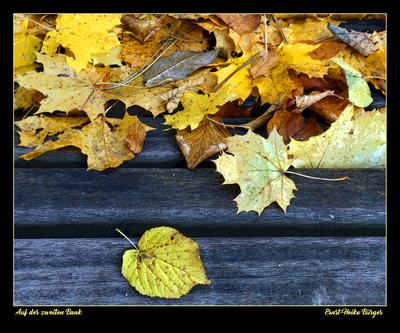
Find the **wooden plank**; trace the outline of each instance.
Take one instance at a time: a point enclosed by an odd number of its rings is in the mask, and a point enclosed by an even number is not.
[[[118,227],[133,235],[139,235],[151,226],[168,225],[195,236],[239,236],[288,235],[299,236],[322,235],[385,235],[385,197],[377,192],[385,192],[385,171],[376,169],[352,170],[297,170],[305,174],[320,177],[337,178],[345,175],[350,176],[350,180],[341,182],[330,182],[306,179],[295,175],[291,176],[299,189],[286,214],[276,206],[268,207],[260,216],[255,212],[236,214],[236,203],[232,201],[239,193],[239,188],[235,185],[222,185],[223,177],[213,169],[201,169],[193,171],[182,169],[118,169],[102,173],[80,169],[15,169],[15,216],[16,236],[25,238],[38,237],[115,237],[114,228]]]
[[[335,238],[284,237],[282,238],[197,238],[208,277],[211,281],[210,286],[195,286],[191,293],[178,300],[165,300],[140,296],[126,281],[120,273],[122,253],[131,246],[123,239],[16,239],[15,244],[15,287],[14,292],[16,305],[45,305],[124,304],[128,305],[145,304],[161,305],[165,304],[300,304],[385,305],[385,239],[381,237]]]

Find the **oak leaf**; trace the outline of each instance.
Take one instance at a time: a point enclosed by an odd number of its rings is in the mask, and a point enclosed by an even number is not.
[[[291,139],[289,154],[293,155],[293,166],[299,168],[355,168],[380,167],[385,164],[386,152],[386,110],[376,110],[368,112],[356,109],[350,104],[342,113],[336,122],[333,123],[330,128],[321,135],[313,137],[306,141],[300,142]]]
[[[200,256],[199,247],[197,243],[190,238],[186,237],[175,229],[168,227],[157,227],[146,231],[139,240],[137,249],[131,249],[124,252],[122,260],[122,275],[128,280],[129,284],[137,290],[140,294],[152,297],[169,298],[179,298],[189,292],[195,285],[199,284],[206,285],[211,283],[207,277]]]
[[[287,150],[282,138],[274,128],[267,140],[249,130],[245,136],[235,135],[227,139],[228,149],[227,151],[230,155],[223,153],[215,162],[218,171],[224,176],[225,180],[224,184],[239,184],[241,192],[234,200],[238,206],[238,212],[255,210],[260,215],[265,208],[275,201],[285,212],[291,200],[294,196],[293,191],[297,190],[293,181],[285,176],[285,171],[291,166],[292,162],[288,157]]]
[[[173,35],[178,34],[178,32],[172,33],[169,28],[176,25],[176,20],[171,18],[164,18],[162,27],[160,30],[156,31],[154,35],[143,43],[139,41],[135,37],[128,33],[124,33],[122,36],[121,49],[121,59],[135,68],[144,66],[155,54],[159,55],[160,47],[165,43],[167,39]],[[207,49],[208,45],[208,41],[203,35],[204,30],[200,27],[188,21],[178,21],[181,22],[179,29],[185,35],[179,37],[175,43],[167,50],[164,56],[168,56],[177,51],[184,51],[201,52]]]

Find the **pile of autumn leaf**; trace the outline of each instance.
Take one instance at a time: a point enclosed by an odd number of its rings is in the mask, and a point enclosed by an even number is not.
[[[116,167],[142,150],[147,131],[153,129],[126,111],[122,119],[107,117],[111,101],[120,100],[127,106],[140,106],[156,116],[163,114],[166,124],[177,130],[176,139],[191,169],[209,157],[225,150],[215,162],[218,170],[225,178],[225,184],[239,184],[241,192],[236,199],[239,211],[256,211],[260,214],[270,203],[277,202],[285,211],[297,187],[286,175],[290,166],[307,168],[354,167],[384,167],[386,155],[386,109],[363,111],[372,101],[369,84],[386,93],[386,32],[360,33],[340,28],[341,16],[322,15],[216,14],[129,14],[76,14],[38,15],[16,14],[14,18],[14,79],[18,86],[15,92],[14,109],[38,110],[34,114],[16,122],[19,129],[20,146],[36,148],[21,157],[30,160],[50,151],[69,146],[77,146],[87,157],[88,169],[102,170]],[[233,135],[222,119],[240,116],[253,117],[253,121],[240,125],[248,131],[246,135]],[[266,111],[256,118],[245,101],[254,100]],[[266,135],[255,134],[256,128]]]

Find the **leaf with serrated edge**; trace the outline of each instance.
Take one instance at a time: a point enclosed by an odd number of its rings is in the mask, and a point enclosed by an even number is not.
[[[103,117],[99,117],[89,124],[85,126],[80,130],[68,128],[63,133],[58,136],[56,141],[49,140],[38,146],[31,152],[30,152],[19,157],[27,160],[31,160],[45,153],[68,146],[74,146],[80,149],[82,153],[88,156],[88,169],[92,169],[102,171],[108,168],[113,168],[117,167],[125,161],[134,158],[134,153],[125,141],[130,130],[135,127],[139,127],[142,131],[145,127],[146,132],[152,128],[141,123],[137,116],[131,116],[126,112],[123,119],[108,119]],[[140,147],[135,144],[135,148]],[[112,125],[113,130],[109,129]]]
[[[179,298],[188,293],[196,284],[211,284],[207,277],[200,257],[199,246],[192,239],[185,236],[175,229],[168,227],[157,227],[146,231],[138,242],[138,250],[132,249],[125,251],[122,261],[122,275],[128,280],[129,284],[137,290],[141,294],[152,297],[169,298]]]
[[[290,203],[290,201],[294,196],[293,191],[297,190],[293,181],[283,174],[291,166],[292,162],[288,157],[287,150],[282,138],[275,127],[267,139],[250,131],[244,136],[234,135],[233,137],[227,138],[228,148],[227,152],[234,155],[232,156],[225,153],[215,161],[218,171],[224,176],[226,184],[237,183],[240,187],[241,193],[234,199],[237,203],[238,207],[238,212],[255,210],[260,215],[265,208],[276,201],[285,212]]]
[[[299,168],[354,168],[381,167],[385,165],[386,153],[386,110],[376,110],[368,112],[361,110],[356,111],[352,105],[348,105],[342,113],[336,122],[334,122],[328,130],[322,134],[311,138],[307,141],[297,141],[293,139],[290,144],[289,154],[294,155],[293,166]]]

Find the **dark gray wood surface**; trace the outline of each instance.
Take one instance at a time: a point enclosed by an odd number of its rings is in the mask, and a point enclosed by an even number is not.
[[[264,210],[261,216],[254,212],[236,214],[236,203],[232,200],[240,193],[237,185],[222,185],[223,177],[213,169],[201,169],[193,171],[185,169],[118,169],[101,173],[82,169],[30,169],[20,168],[15,170],[15,216],[16,236],[25,238],[38,237],[112,237],[116,226],[134,235],[140,235],[148,228],[161,225],[168,225],[197,236],[248,236],[289,235],[293,236],[330,235],[385,235],[385,197],[377,192],[385,192],[385,178],[384,171],[379,169],[361,170],[296,170],[305,174],[320,177],[338,178],[346,175],[350,177],[349,181],[333,182],[307,179],[290,174],[297,187],[296,198],[292,200],[286,214],[279,208],[273,205]]]
[[[120,273],[121,257],[124,251],[130,248],[130,244],[123,239],[16,239],[15,244],[15,305],[45,305],[123,304],[127,305],[150,304],[259,304],[268,305],[281,304],[324,305],[340,304],[381,305],[385,304],[385,241],[383,237],[354,237],[323,238],[308,237],[216,238],[194,238],[200,245],[201,255],[208,277],[211,281],[210,286],[197,286],[188,294],[177,300],[165,300],[140,296],[127,282]]]

